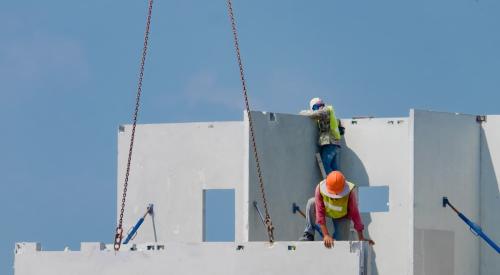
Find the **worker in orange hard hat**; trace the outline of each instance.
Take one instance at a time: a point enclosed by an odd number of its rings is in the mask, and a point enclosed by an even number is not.
[[[367,241],[372,245],[375,243],[371,240],[365,238],[363,234],[364,226],[361,219],[356,199],[355,192],[352,192],[356,186],[352,183],[345,180],[344,175],[339,171],[333,171],[328,174],[327,178],[318,184],[315,191],[315,197],[308,200],[306,210],[306,226],[303,236],[298,240],[305,241],[314,241],[314,224],[319,224],[323,237],[324,245],[328,248],[332,248],[334,240],[349,240],[350,221],[352,221],[357,232],[359,240]],[[334,230],[333,239],[329,232],[326,223],[326,216],[331,217],[334,225]]]
[[[340,143],[341,137],[344,133],[344,128],[336,117],[333,106],[325,104],[322,99],[317,97],[310,100],[310,110],[304,110],[299,113],[302,115],[307,116],[317,121],[319,132],[319,137],[318,144],[321,157],[326,174],[329,174],[330,172],[339,170]]]

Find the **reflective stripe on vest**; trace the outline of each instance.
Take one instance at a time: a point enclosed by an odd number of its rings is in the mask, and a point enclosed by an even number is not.
[[[322,197],[324,202],[326,215],[334,219],[341,218],[347,215],[348,205],[349,196],[351,191],[355,188],[355,184],[347,181],[346,182],[348,185],[349,189],[349,193],[345,196],[341,198],[337,199],[331,198],[322,192],[320,187],[320,193]]]
[[[327,107],[329,111],[330,123],[330,131],[333,136],[335,139],[336,140],[340,140],[341,138],[340,132],[339,130],[337,118],[336,118],[333,106],[329,105]]]

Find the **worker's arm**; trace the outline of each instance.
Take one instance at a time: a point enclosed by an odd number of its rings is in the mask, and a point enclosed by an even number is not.
[[[330,235],[327,228],[326,224],[321,224],[320,226],[324,237],[323,236],[323,240],[325,247],[330,248],[334,246],[334,239]]]
[[[368,241],[370,245],[374,245],[375,243],[373,240],[365,238],[363,232],[364,228],[359,211],[358,204],[355,192],[350,192],[349,196],[348,209],[348,218],[351,219],[354,225],[355,230],[356,230],[358,235],[358,239],[361,241]]]
[[[329,248],[333,247],[334,241],[332,237],[330,236],[326,223],[325,213],[326,213],[324,202],[319,190],[319,186],[316,187],[315,195],[315,199],[316,219],[316,223],[319,224],[323,235],[323,240],[325,247]]]
[[[328,115],[329,115],[329,112],[327,108],[323,108],[315,111],[311,110],[303,110],[298,114],[309,117],[313,119],[318,119],[323,116]]]
[[[358,240],[363,241],[369,241],[367,242],[371,245],[374,245],[375,243],[374,241],[370,239],[366,239],[363,234],[363,231],[357,231],[358,236]]]

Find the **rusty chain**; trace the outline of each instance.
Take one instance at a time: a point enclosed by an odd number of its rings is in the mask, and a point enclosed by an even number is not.
[[[227,0],[228,11],[230,17],[235,49],[238,62],[243,93],[247,115],[248,116],[249,126],[250,133],[254,156],[256,163],[257,172],[261,194],[265,212],[265,223],[270,244],[274,242],[274,227],[268,210],[268,206],[265,193],[261,167],[258,156],[253,126],[253,122],[251,114],[247,91],[246,83],[244,73],[243,65],[240,52],[237,30],[236,25],[232,4],[232,0]]]
[[[120,249],[123,236],[123,220],[129,177],[134,143],[137,120],[140,104],[140,99],[142,92],[142,85],[144,74],[144,70],[147,53],[151,21],[153,4],[153,0],[149,0],[149,4],[146,27],[145,31],[143,48],[141,61],[140,64],[140,70],[137,88],[137,94],[136,99],[135,110],[133,116],[133,123],[131,135],[129,151],[127,164],[125,177],[124,181],[120,212],[118,225],[116,229],[114,244],[114,250],[117,251]]]

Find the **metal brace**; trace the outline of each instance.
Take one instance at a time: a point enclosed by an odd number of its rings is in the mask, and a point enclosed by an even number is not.
[[[481,123],[486,122],[487,120],[487,116],[483,115],[477,115],[476,118],[476,122]]]

